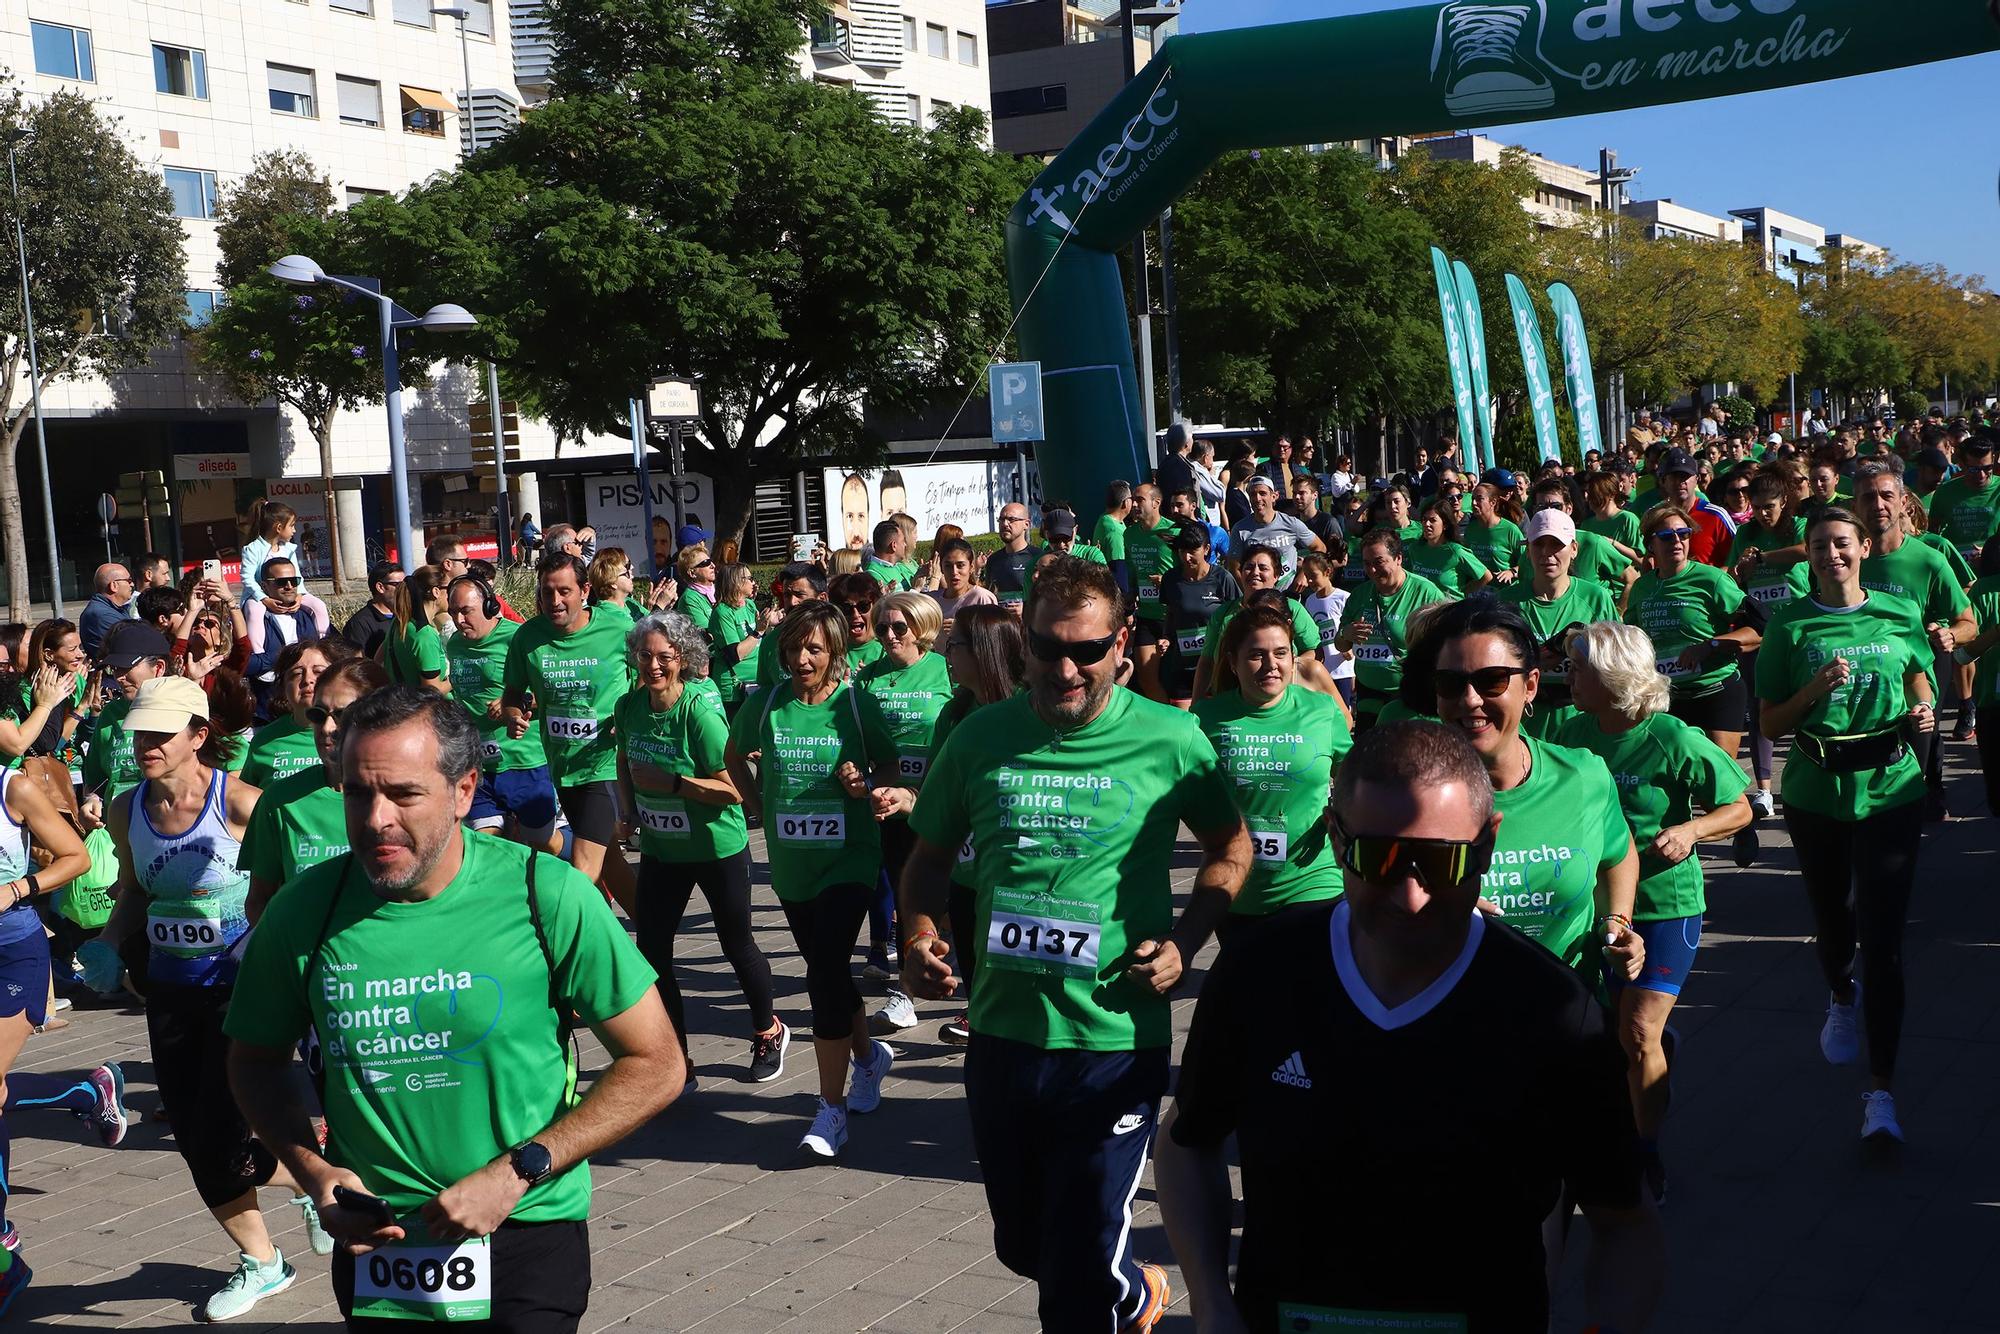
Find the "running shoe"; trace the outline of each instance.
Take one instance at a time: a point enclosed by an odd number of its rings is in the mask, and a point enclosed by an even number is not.
[[[15,1299],[32,1281],[32,1271],[25,1261],[16,1255],[7,1270],[0,1273],[0,1317],[4,1317]]]
[[[906,993],[891,988],[887,994],[887,1002],[869,1019],[869,1031],[876,1036],[885,1036],[915,1027],[919,1021],[912,1003]]]
[[[898,977],[896,954],[892,949],[871,950],[869,957],[862,970],[863,976],[869,980],[880,981],[895,981]]]
[[[79,1118],[91,1125],[106,1148],[117,1148],[126,1137],[130,1121],[130,1114],[123,1104],[125,1082],[121,1065],[115,1062],[107,1062],[94,1069],[87,1078],[97,1094],[98,1100],[96,1107],[87,1113],[79,1113]]]
[[[315,1255],[326,1256],[331,1254],[335,1245],[334,1239],[323,1227],[315,1204],[307,1195],[293,1196],[291,1203],[301,1209],[310,1248]]]
[[[1137,1317],[1123,1327],[1125,1334],[1149,1334],[1163,1316],[1172,1296],[1166,1272],[1160,1265],[1142,1262],[1140,1266],[1144,1279],[1146,1289]]]
[[[21,1240],[17,1228],[9,1221],[4,1226],[4,1231],[0,1231],[0,1247],[10,1252],[19,1251]]]
[[[291,1286],[297,1277],[295,1270],[274,1247],[274,1261],[262,1264],[246,1253],[239,1253],[239,1264],[223,1288],[208,1299],[197,1315],[197,1319],[206,1322],[226,1321],[247,1312],[265,1298],[282,1292]]]
[[[1861,1135],[1864,1140],[1886,1137],[1901,1143],[1906,1139],[1897,1118],[1893,1095],[1885,1090],[1873,1090],[1864,1094],[1864,1120]]]
[[[969,1045],[971,1032],[968,1015],[963,1013],[941,1025],[940,1037],[947,1044],[958,1046]]]
[[[1970,743],[1977,741],[1977,732],[1973,717],[1970,713],[1961,713],[1951,734],[1951,740],[1958,743]]]
[[[775,1033],[753,1036],[749,1072],[752,1082],[763,1083],[775,1081],[782,1075],[784,1062],[791,1038],[789,1027],[779,1022]]]
[[[1859,1013],[1861,1002],[1860,985],[1857,981],[1854,985],[1855,998],[1852,1003],[1843,1005],[1830,997],[1826,1017],[1820,1037],[1820,1047],[1826,1060],[1833,1065],[1852,1065],[1860,1058]]]
[[[1750,800],[1758,818],[1767,820],[1775,817],[1775,801],[1773,793],[1768,789],[1753,789],[1750,794]]]
[[[876,1110],[881,1102],[881,1083],[893,1064],[893,1053],[887,1045],[876,1040],[872,1045],[871,1059],[866,1063],[853,1060],[847,1104],[848,1111],[864,1114]]]
[[[48,1008],[51,1013],[64,1011],[72,1009],[74,1003],[70,998],[58,995],[52,1002]]]
[[[847,1142],[848,1136],[846,1110],[821,1098],[811,1127],[801,1141],[801,1147],[821,1158],[830,1159],[836,1157]]]
[[[1732,841],[1732,854],[1735,864],[1740,868],[1747,868],[1754,864],[1760,852],[1760,841],[1756,829],[1756,821],[1754,817],[1752,821],[1734,835]]]

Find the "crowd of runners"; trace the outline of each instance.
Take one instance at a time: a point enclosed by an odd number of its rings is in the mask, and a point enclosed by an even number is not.
[[[1150,1330],[1169,1302],[1165,1269],[1134,1254],[1132,1200],[1154,1154],[1160,1205],[1201,1329],[1540,1328],[1577,1209],[1588,1223],[1590,1317],[1605,1331],[1644,1328],[1660,1289],[1672,1013],[1702,939],[1704,843],[1752,865],[1761,824],[1783,815],[1829,995],[1818,1044],[1828,1062],[1865,1065],[1861,1135],[1903,1139],[1893,1083],[1905,998],[1901,943],[1927,824],[1954,817],[1941,747],[1977,743],[1987,812],[2000,816],[2000,428],[1969,421],[1854,425],[1805,447],[1737,432],[1663,437],[1643,420],[1613,458],[1470,476],[1450,453],[1373,484],[1303,443],[1223,459],[1176,427],[1156,478],[1113,484],[1093,525],[1068,505],[1000,510],[995,551],[894,515],[859,549],[757,577],[709,534],[686,528],[657,580],[558,524],[543,535],[532,611],[513,609],[459,543],[435,544],[418,570],[371,569],[369,603],[338,630],[298,577],[289,511],[270,506],[239,588],[153,560],[105,567],[82,617],[1,631],[0,808],[0,1190],[9,1185],[6,1127],[29,1108],[66,1109],[115,1148],[129,1124],[116,1063],[61,1078],[9,1070],[74,986],[143,1005],[162,1117],[237,1263],[196,1315],[234,1318],[297,1280],[261,1211],[296,1208],[352,1328],[420,1318],[509,1331],[574,1330],[590,1298],[589,1160],[698,1085],[674,956],[697,889],[741,993],[742,1079],[768,1084],[809,1044],[818,1097],[797,1128],[803,1155],[834,1160],[895,1086],[893,1036],[929,1021],[965,1052],[966,1101],[1000,1261],[1036,1283],[1045,1330]],[[778,900],[806,975],[806,1007],[784,1015],[751,922],[760,883]],[[1169,1000],[1210,938],[1220,940],[1176,1074]],[[5,1229],[0,1312],[31,1278],[13,1227]],[[1466,1126],[1508,1125],[1507,1171]],[[1242,1165],[1240,1243],[1232,1273],[1231,1159]],[[579,1071],[579,1027],[589,1026],[611,1062]]]

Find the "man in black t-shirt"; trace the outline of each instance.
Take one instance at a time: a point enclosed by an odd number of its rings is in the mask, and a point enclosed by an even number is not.
[[[1175,562],[1161,582],[1161,603],[1164,610],[1167,646],[1160,675],[1168,702],[1185,709],[1191,704],[1196,666],[1204,650],[1209,619],[1220,604],[1241,598],[1242,590],[1227,569],[1211,562],[1212,547],[1208,525],[1190,522],[1181,527],[1172,540]]]
[[[406,576],[400,566],[390,561],[379,561],[370,567],[368,573],[370,600],[351,617],[343,628],[342,636],[364,656],[373,657],[388,634],[389,627],[393,625],[400,586]]]
[[[1026,507],[1018,503],[1008,503],[1000,510],[999,523],[1002,546],[986,557],[982,581],[1017,617],[1021,614],[1030,574],[1043,550],[1030,544],[1029,514]]]
[[[1511,928],[1474,910],[1499,823],[1482,761],[1459,734],[1434,723],[1402,722],[1363,732],[1341,765],[1331,815],[1346,886],[1343,899],[1298,908],[1230,941],[1204,983],[1183,1057],[1175,1104],[1156,1148],[1156,1182],[1163,1215],[1201,1328],[1271,1331],[1391,1327],[1383,1317],[1424,1318],[1421,1327],[1485,1334],[1547,1328],[1549,1296],[1542,1224],[1574,1199],[1591,1225],[1587,1319],[1608,1329],[1644,1329],[1660,1294],[1664,1244],[1657,1215],[1645,1194],[1621,1051],[1602,1011],[1575,974]],[[1241,1155],[1244,1225],[1233,1295],[1228,1270],[1231,1204],[1223,1144],[1233,1133]]]

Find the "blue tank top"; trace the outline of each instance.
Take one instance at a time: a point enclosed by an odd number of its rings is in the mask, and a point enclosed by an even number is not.
[[[186,832],[171,836],[158,832],[146,812],[145,799],[149,784],[144,781],[134,790],[129,835],[132,867],[138,884],[148,895],[146,934],[150,945],[149,979],[182,986],[228,986],[234,983],[238,961],[236,946],[249,930],[245,910],[249,881],[247,872],[239,869],[240,841],[229,833],[226,802],[227,770],[215,770],[199,817]]]

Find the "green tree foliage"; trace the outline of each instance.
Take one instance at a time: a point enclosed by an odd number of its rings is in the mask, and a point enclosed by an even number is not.
[[[1903,351],[1876,319],[1866,315],[1855,315],[1842,321],[1815,314],[1808,321],[1799,373],[1807,384],[1832,390],[1845,399],[1908,383],[1908,363]]]
[[[142,363],[182,327],[186,314],[183,237],[160,172],[140,162],[90,100],[65,90],[31,104],[16,85],[0,85],[0,131],[27,131],[15,152],[42,388],[62,380],[112,374]],[[17,463],[18,446],[31,418],[24,313],[17,270],[0,284],[0,405],[6,406],[5,427],[0,432],[0,530],[6,549],[10,620],[27,618],[29,571]],[[0,225],[12,242],[15,222],[13,195],[0,192]]]

